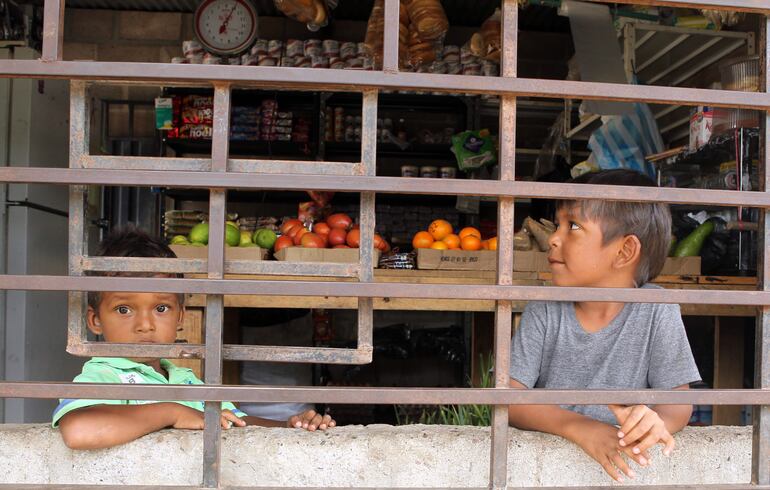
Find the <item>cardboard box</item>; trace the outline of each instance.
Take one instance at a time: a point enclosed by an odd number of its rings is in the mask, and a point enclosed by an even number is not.
[[[514,251],[513,260],[514,263],[513,270],[519,272],[549,272],[550,270],[549,264],[547,258],[547,252],[541,252],[538,250],[530,250],[528,251]]]
[[[425,270],[463,270],[492,271],[496,270],[497,260],[497,252],[484,250],[476,251],[442,250],[420,248],[422,249],[417,249],[417,268]]]
[[[295,262],[317,262],[340,263],[359,263],[359,249],[356,248],[344,249],[310,248],[298,247],[287,247],[274,254],[276,260]],[[374,263],[376,268],[381,254],[381,250],[374,250]]]
[[[248,260],[259,261],[264,260],[267,254],[267,250],[257,247],[233,247],[227,246],[225,249],[225,260]],[[197,259],[208,259],[208,246],[177,245],[169,245],[178,258]]]
[[[701,275],[701,257],[697,257],[671,257],[667,258],[660,275]]]

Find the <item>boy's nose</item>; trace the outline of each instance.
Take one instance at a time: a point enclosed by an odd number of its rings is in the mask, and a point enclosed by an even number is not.
[[[144,315],[138,315],[136,329],[143,332],[146,331],[150,331],[154,330],[154,326],[151,315],[144,314]]]
[[[550,248],[555,248],[560,244],[560,240],[558,236],[558,228],[557,231],[551,234],[548,239],[548,244]]]

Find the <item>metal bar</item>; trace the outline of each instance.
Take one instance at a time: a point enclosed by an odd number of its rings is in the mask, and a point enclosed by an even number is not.
[[[178,84],[209,86],[213,83],[228,82],[244,87],[345,91],[358,92],[366,88],[438,91],[448,93],[467,93],[526,96],[534,97],[632,101],[667,104],[694,105],[707,105],[756,109],[770,107],[770,97],[765,93],[670,87],[543,79],[447,75],[403,72],[393,73],[359,70],[321,70],[308,68],[265,67],[218,65],[97,62],[44,62],[25,60],[0,60],[0,77],[31,78],[58,78],[96,80],[100,82],[141,82],[145,84]]]
[[[366,342],[370,329],[364,333],[363,341],[359,337],[359,345],[356,349],[273,346],[255,346],[228,344],[223,346],[223,359],[239,361],[264,361],[332,364],[365,364],[371,362],[372,354],[371,341]],[[96,342],[86,342],[78,345],[71,353],[78,356],[101,357],[138,357],[161,358],[202,359],[206,357],[204,344],[131,344]],[[359,323],[359,332],[367,323]]]
[[[633,490],[692,490],[709,489],[732,490],[757,490],[770,489],[770,485],[766,486],[762,485],[756,486],[749,484],[700,484],[696,485],[624,485],[624,489]],[[0,490],[102,490],[106,487],[102,485],[36,484],[9,485],[0,484]],[[288,487],[240,486],[221,486],[221,490],[331,490],[343,490],[338,487]],[[155,490],[159,488],[169,488],[175,490],[207,490],[206,487],[190,486],[167,486],[169,487],[121,485],[121,490]],[[481,490],[481,487],[444,487],[440,488],[423,488],[423,490]],[[614,488],[610,486],[583,486],[582,490],[605,490]],[[548,486],[548,490],[574,490],[576,487],[564,487]],[[516,487],[517,490],[542,490],[543,487]]]
[[[174,385],[26,382],[0,382],[0,398],[63,398],[152,400],[266,402],[298,402],[364,404],[474,404],[497,405],[524,404],[573,404],[577,405],[644,404],[761,405],[770,403],[770,391],[758,389],[712,390],[571,390],[543,389],[521,390],[509,388],[424,388],[280,386],[240,385]]]
[[[652,30],[647,32],[643,37],[634,43],[634,49],[638,49],[644,45],[647,42],[658,32],[656,31]],[[638,30],[642,30],[637,28],[632,24],[627,24],[627,26],[631,25],[633,29]]]
[[[211,159],[207,158],[140,157],[124,156],[99,155],[82,155],[80,168],[119,170],[145,170],[150,171],[163,170],[186,171],[211,171]]]
[[[43,39],[42,55],[41,60],[45,62],[52,61],[61,61],[63,50],[64,22],[65,0],[45,0],[44,4],[43,23],[43,31],[42,35]]]
[[[68,271],[71,276],[82,276],[84,272],[79,258],[87,254],[88,242],[88,222],[86,198],[87,194],[87,187],[83,185],[73,185],[69,191]],[[70,125],[69,168],[80,168],[83,155],[88,155],[90,142],[89,120],[90,108],[87,83],[80,81],[72,81],[70,85]],[[85,322],[87,311],[86,293],[71,291],[68,295],[68,334],[67,349],[69,353],[74,347],[87,339],[87,332]],[[50,6],[52,2],[47,2],[46,7]]]
[[[224,269],[225,274],[275,275],[298,276],[349,277],[357,277],[359,268],[357,264],[319,263],[262,261],[242,260],[225,260]],[[121,271],[202,274],[207,274],[207,259],[161,258],[109,257],[84,257],[81,262],[83,270],[110,272]]]
[[[399,30],[400,28],[399,15],[400,0],[385,0],[384,13],[383,65],[383,71],[387,73],[394,73],[398,72],[399,66]]]
[[[362,175],[363,172],[361,163],[339,162],[333,162],[327,161],[319,162],[280,160],[258,160],[232,159],[228,161],[227,168],[228,172],[250,173],[287,174],[320,175]]]
[[[490,461],[490,488],[495,490],[508,488],[508,405],[495,405],[492,409]],[[509,385],[509,375],[512,309],[511,301],[497,301],[495,311],[494,366],[494,389],[507,389]],[[514,200],[511,196],[498,199],[498,261],[496,283],[502,286],[512,285],[513,268]],[[499,115],[500,125],[500,182],[509,183],[515,181],[516,155],[516,96],[502,96]],[[503,77],[517,77],[518,17],[518,2],[514,0],[504,0],[502,7],[503,12],[502,59],[501,73]]]
[[[204,367],[204,381],[210,385],[222,385],[222,329],[224,308],[222,295],[209,295],[207,299],[205,333],[205,345],[206,359]],[[221,426],[220,422],[221,406],[221,401],[206,401],[204,411],[203,472],[203,486],[215,488],[219,486],[220,476],[221,444]]]
[[[239,174],[206,172],[146,171],[1,167],[0,172],[0,182],[13,183],[36,183],[74,185],[93,184],[97,185],[152,186],[190,188],[213,188],[276,190],[296,189],[411,194],[426,194],[425,179],[418,178],[355,176],[317,176]],[[665,202],[675,204],[698,204],[724,206],[770,207],[770,195],[760,192],[682,188],[664,188],[537,182],[507,182],[488,180],[435,179],[429,189],[432,195],[468,195],[525,198],[562,199],[600,199],[641,202]]]
[[[358,365],[371,363],[372,357],[372,350],[371,341],[364,347],[359,336],[359,347],[355,349],[345,349],[339,348],[268,346],[224,345],[224,359],[240,361],[262,361],[279,362]],[[359,327],[361,327],[360,318],[359,313]]]
[[[629,303],[694,304],[759,306],[770,305],[770,291],[702,289],[646,289],[575,287],[474,285],[473,289],[464,284],[442,284],[438,287],[427,287],[423,284],[390,282],[308,281],[254,280],[230,279],[226,280],[129,277],[109,277],[30,275],[0,275],[0,289],[9,290],[52,291],[66,290],[79,291],[104,290],[108,291],[141,292],[151,291],[170,293],[278,296],[364,297],[377,298],[397,298],[461,300],[582,301],[607,301]]]
[[[204,381],[211,385],[222,384],[222,358],[224,299],[222,295],[209,295],[206,300],[205,347]],[[229,154],[229,142],[231,93],[229,84],[216,84],[214,92],[213,127],[212,140],[212,173],[226,173]],[[207,271],[209,279],[222,279],[224,275],[225,224],[226,206],[226,190],[212,188],[210,192],[209,213],[209,239]],[[207,401],[204,409],[203,486],[215,488],[219,486],[220,478],[221,444],[220,403]]]
[[[752,420],[753,429],[752,440],[752,484],[770,484],[770,407],[766,406],[753,407]],[[770,307],[764,305],[755,321],[755,343],[754,388],[770,392]],[[758,239],[758,270],[762,291],[770,291],[770,211],[764,210],[761,215],[762,232]],[[764,124],[764,135],[760,158],[765,163],[760,167],[764,193],[770,193],[770,123],[770,113],[765,113]],[[764,68],[761,72],[764,92],[770,91],[770,18],[765,18],[765,26],[761,31],[760,56]]]

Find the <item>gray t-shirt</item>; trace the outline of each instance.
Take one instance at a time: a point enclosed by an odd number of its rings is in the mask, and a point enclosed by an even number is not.
[[[574,389],[669,389],[701,380],[690,349],[681,317],[679,305],[669,304],[627,303],[618,315],[602,330],[591,333],[585,331],[578,322],[573,302],[529,302],[522,316],[520,326],[512,341],[510,376],[529,388]],[[569,405],[562,407],[610,424],[618,423],[606,405]]]

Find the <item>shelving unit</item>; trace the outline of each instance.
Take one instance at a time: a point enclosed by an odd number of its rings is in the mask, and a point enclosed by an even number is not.
[[[755,54],[756,42],[753,32],[718,31],[705,29],[693,29],[652,24],[625,19],[621,35],[625,71],[628,80],[636,79],[638,84],[708,88],[713,83],[719,81],[719,73],[712,68],[722,61],[731,57]],[[663,138],[673,143],[685,140],[689,134],[690,106],[650,104]],[[588,115],[576,123],[577,115],[573,112],[564,134],[567,139],[587,141],[592,133],[601,123],[599,115]],[[578,104],[572,104],[572,110],[577,111]]]

